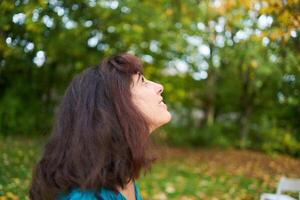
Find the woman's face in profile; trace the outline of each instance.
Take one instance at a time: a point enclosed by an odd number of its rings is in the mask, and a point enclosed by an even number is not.
[[[149,127],[151,132],[164,124],[168,123],[171,119],[171,115],[167,109],[166,104],[162,101],[163,99],[161,95],[163,91],[163,85],[145,79],[145,77],[141,74],[137,73],[132,76],[132,85],[131,90],[132,98],[133,102],[138,108],[145,116],[148,121],[149,119]]]

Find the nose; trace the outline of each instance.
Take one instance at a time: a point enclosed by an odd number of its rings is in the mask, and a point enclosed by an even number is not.
[[[162,85],[158,83],[156,83],[157,85],[157,90],[158,94],[161,94],[162,93],[164,89],[163,85]]]

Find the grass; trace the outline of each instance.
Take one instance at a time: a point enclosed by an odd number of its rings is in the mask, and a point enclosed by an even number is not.
[[[43,140],[39,139],[31,140],[33,139],[15,138],[1,138],[0,145],[0,150],[1,154],[0,161],[0,200],[13,199],[13,200],[22,199],[27,199],[27,191],[30,183],[31,175],[31,169],[35,163],[36,163],[42,148]]]
[[[246,200],[258,199],[261,192],[274,192],[278,180],[281,175],[296,177],[300,175],[300,161],[286,156],[279,155],[271,156],[262,154],[257,152],[241,150],[201,149],[178,148],[163,146],[158,146],[153,149],[159,160],[153,167],[150,172],[143,176],[138,181],[138,185],[142,196],[144,200],[159,200],[170,199],[191,200],[195,199],[230,200]],[[27,192],[30,183],[32,167],[39,157],[44,143],[44,139],[35,139],[13,138],[8,137],[0,141],[1,160],[0,165],[0,200],[12,199],[14,200],[28,199]]]

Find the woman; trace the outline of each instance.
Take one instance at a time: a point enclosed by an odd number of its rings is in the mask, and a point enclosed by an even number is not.
[[[161,95],[164,86],[144,78],[141,62],[135,56],[128,54],[121,54],[104,60],[99,66],[88,68],[74,78],[67,89],[61,104],[52,136],[45,148],[42,158],[34,169],[30,192],[30,199],[35,200],[54,199],[63,200],[68,199],[72,200],[113,199],[141,200],[136,182],[140,175],[141,171],[149,168],[155,159],[146,155],[146,149],[149,143],[149,135],[153,130],[170,121],[171,117]]]

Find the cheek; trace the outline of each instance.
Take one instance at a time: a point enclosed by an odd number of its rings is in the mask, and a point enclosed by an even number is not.
[[[140,108],[144,108],[148,107],[152,98],[151,99],[151,95],[150,95],[145,91],[141,92],[143,91],[138,90],[136,91],[134,91],[134,93],[132,97],[134,103]]]
[[[146,94],[141,94],[143,95],[135,95],[133,98],[133,102],[137,107],[145,116],[145,117],[149,118],[153,118],[153,115],[155,115],[157,107],[152,100],[151,96]]]
[[[133,102],[134,102],[134,103],[141,111],[147,113],[145,114],[149,114],[149,113],[153,108],[153,104],[150,100],[149,102],[149,98],[141,97],[137,98],[135,98]]]

